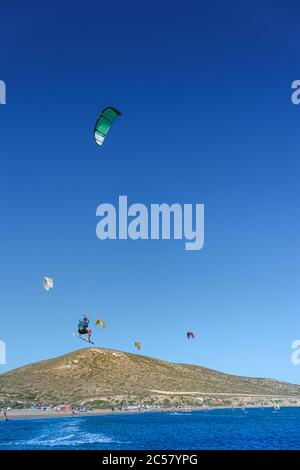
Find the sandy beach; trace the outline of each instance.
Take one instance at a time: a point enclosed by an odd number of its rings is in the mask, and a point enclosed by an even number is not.
[[[99,409],[91,411],[84,412],[80,412],[76,411],[74,414],[72,411],[57,411],[51,410],[43,411],[23,409],[19,410],[11,410],[7,411],[7,415],[8,419],[31,419],[60,418],[69,417],[92,416],[105,415],[110,414],[117,413],[119,412],[113,412],[109,409]],[[2,411],[0,415],[0,420],[5,420],[5,417]]]
[[[177,412],[182,413],[194,411],[208,411],[220,409],[242,410],[242,407],[222,406],[214,406],[212,407],[205,407],[193,408],[184,410],[180,409],[168,408],[163,409],[159,408],[130,410],[117,410],[113,411],[110,409],[96,409],[83,412],[75,411],[75,414],[71,411],[56,411],[52,410],[42,411],[23,409],[25,410],[11,410],[7,411],[7,416],[9,420],[20,419],[40,419],[53,418],[80,417],[97,416],[115,414],[134,414],[162,412],[167,413]],[[273,408],[273,404],[262,406],[246,406],[245,409],[266,408]],[[280,408],[300,407],[299,405],[287,404],[283,404]],[[5,421],[5,417],[2,410],[0,417],[0,421]]]
[[[79,417],[96,416],[112,414],[136,414],[154,412],[169,412],[174,410],[172,409],[158,409],[142,410],[117,410],[113,411],[110,409],[99,409],[91,410],[84,412],[75,411],[74,413],[71,411],[59,411],[49,410],[43,411],[23,409],[10,410],[6,412],[8,419],[37,419],[54,418],[75,417]],[[2,410],[0,413],[0,421],[6,420]]]

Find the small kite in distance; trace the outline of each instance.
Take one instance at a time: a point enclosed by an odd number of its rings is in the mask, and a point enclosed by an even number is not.
[[[50,291],[48,290],[53,289],[54,285],[54,280],[51,278],[47,276],[45,276],[43,282],[43,286],[46,291]]]
[[[187,338],[190,339],[194,339],[195,337],[193,332],[189,331],[187,333]]]
[[[105,324],[103,320],[97,319],[99,320],[96,320],[95,324],[96,328],[97,326],[101,326],[104,330],[105,326]]]

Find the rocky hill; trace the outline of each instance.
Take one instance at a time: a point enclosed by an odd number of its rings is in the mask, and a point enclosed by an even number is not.
[[[111,350],[95,348],[79,350],[63,356],[22,367],[0,375],[0,404],[24,406],[35,403],[52,404],[74,404],[85,403],[99,407],[105,407],[113,405],[147,404],[152,405],[161,404],[166,406],[179,405],[231,405],[263,403],[279,399],[283,400],[288,399],[292,404],[300,399],[300,386],[269,379],[262,379],[234,376],[197,366],[171,363],[140,355]]]

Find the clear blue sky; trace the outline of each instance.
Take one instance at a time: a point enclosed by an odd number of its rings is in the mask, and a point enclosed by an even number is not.
[[[300,338],[299,151],[300,108],[291,104],[290,82],[300,78],[299,55],[299,2],[251,1],[205,2],[187,0],[184,4],[172,1],[65,1],[29,2],[6,2],[1,7],[0,32],[1,56],[0,79],[7,82],[7,105],[0,107],[0,209],[1,219],[0,308],[1,322],[0,338],[7,343],[7,366],[0,366],[0,371],[72,351],[85,345],[72,336],[82,311],[86,311],[92,319],[101,318],[108,324],[105,332],[98,330],[94,337],[97,345],[134,352],[133,341],[142,340],[144,354],[167,360],[194,363],[235,374],[272,377],[300,383],[300,368],[290,364],[291,341]],[[102,202],[116,202],[120,194],[127,194],[130,202],[205,203],[205,249],[197,252],[186,252],[181,241],[100,241],[95,238],[96,206]],[[102,107],[112,104],[123,112],[102,149],[93,144],[92,133],[95,119]],[[42,288],[42,279],[45,274],[55,277],[55,289],[47,295]],[[196,341],[186,341],[186,330],[195,331]]]

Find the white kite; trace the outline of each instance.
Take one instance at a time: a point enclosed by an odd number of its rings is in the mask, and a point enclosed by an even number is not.
[[[52,278],[45,276],[43,282],[43,286],[46,291],[50,291],[48,290],[53,289],[54,285],[54,280]]]

